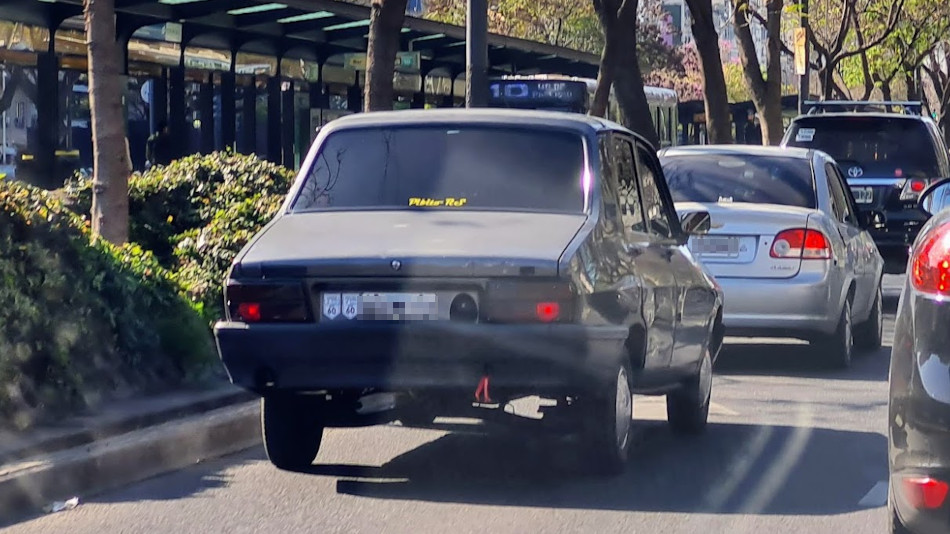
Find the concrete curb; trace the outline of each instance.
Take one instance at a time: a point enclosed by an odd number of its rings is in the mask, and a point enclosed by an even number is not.
[[[0,451],[0,466],[27,459],[43,454],[51,454],[63,450],[77,447],[130,432],[182,418],[253,400],[257,396],[245,391],[228,388],[217,391],[203,392],[179,399],[173,399],[158,407],[147,406],[135,413],[118,415],[99,421],[93,420],[90,425],[79,428],[53,429],[37,439],[24,441],[21,447],[13,447]]]
[[[246,402],[121,435],[5,467],[0,474],[0,525],[36,512],[55,500],[64,500],[74,496],[85,497],[189,466],[202,461],[242,451],[261,443],[259,402]]]

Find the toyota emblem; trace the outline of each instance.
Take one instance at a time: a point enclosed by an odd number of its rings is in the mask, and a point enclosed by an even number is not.
[[[863,169],[859,167],[855,166],[850,168],[849,167],[848,174],[851,178],[857,178],[862,176],[863,174]]]
[[[392,260],[391,265],[392,269],[397,271],[401,269],[402,263],[398,260]]]

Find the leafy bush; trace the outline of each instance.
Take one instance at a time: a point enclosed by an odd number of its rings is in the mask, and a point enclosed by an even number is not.
[[[176,161],[165,167],[154,167],[145,173],[132,175],[129,185],[131,223],[130,240],[153,252],[163,265],[170,267],[175,265],[174,247],[190,232],[209,225],[213,218],[233,204],[238,204],[256,196],[285,195],[294,178],[292,171],[256,157],[236,154],[232,152],[218,152],[207,155],[193,155]],[[92,201],[92,185],[90,180],[78,175],[66,184],[66,193],[75,211],[85,214],[90,212]]]
[[[276,214],[294,178],[293,171],[258,158],[225,151],[206,155],[195,155],[173,162],[168,167],[155,167],[143,174],[133,176],[130,181],[130,211],[131,217],[130,240],[153,252],[161,264],[173,272],[175,278],[210,322],[222,315],[221,285],[232,260],[250,238]],[[80,213],[88,213],[91,208],[92,191],[90,181],[77,176],[66,185],[65,192],[73,209]]]
[[[213,347],[205,325],[186,300],[181,298],[179,286],[151,253],[136,245],[117,247],[91,238],[87,222],[63,206],[53,195],[30,186],[5,181],[0,183],[0,326],[0,420],[22,429],[44,416],[80,409],[108,396],[134,390],[140,392],[179,384],[191,371],[213,361]]]

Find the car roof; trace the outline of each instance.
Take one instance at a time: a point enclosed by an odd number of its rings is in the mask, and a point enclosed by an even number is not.
[[[424,110],[420,109],[358,113],[346,116],[332,121],[325,126],[325,130],[371,127],[400,126],[420,126],[432,124],[455,124],[464,123],[488,125],[507,125],[552,127],[573,130],[583,134],[608,130],[628,131],[620,125],[607,120],[578,113],[497,108],[441,108]]]
[[[751,145],[692,145],[665,149],[659,154],[664,157],[711,155],[759,156],[785,157],[795,159],[811,160],[814,150],[805,148]]]

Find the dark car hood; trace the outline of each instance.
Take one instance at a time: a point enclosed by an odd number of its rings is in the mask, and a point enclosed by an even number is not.
[[[252,272],[257,269],[265,276],[295,275],[318,276],[505,276],[521,274],[556,275],[560,256],[585,222],[586,215],[468,211],[350,211],[291,214],[280,217],[247,249],[240,262],[243,271]]]

